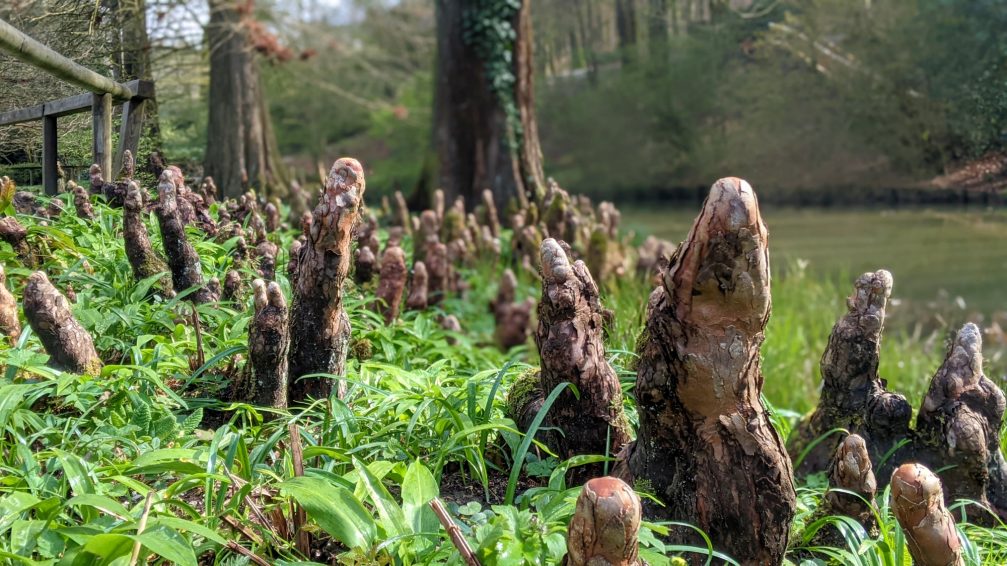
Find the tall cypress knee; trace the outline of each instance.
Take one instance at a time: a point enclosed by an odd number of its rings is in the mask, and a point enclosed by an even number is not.
[[[6,282],[7,280],[4,266],[0,263],[0,333],[8,337],[12,344],[16,342],[21,333],[21,325],[18,316],[17,302],[12,293],[7,289]]]
[[[188,242],[178,208],[178,190],[185,182],[178,167],[170,166],[162,172],[158,186],[160,203],[156,209],[163,245],[172,277],[172,281],[175,291],[179,293],[191,288],[196,289],[188,296],[192,301],[200,304],[214,301],[215,299],[209,289],[205,286],[199,257],[192,245]]]
[[[131,180],[127,186],[127,190],[123,205],[123,234],[125,251],[133,272],[135,280],[141,280],[167,270],[167,266],[154,251],[151,244],[146,226],[143,221],[144,206],[142,193],[136,182]]]
[[[362,166],[355,159],[341,158],[334,163],[326,180],[319,204],[304,224],[305,243],[297,250],[296,269],[293,290],[293,302],[290,315],[289,402],[299,402],[311,397],[327,397],[332,390],[333,380],[317,378],[298,379],[309,374],[327,373],[339,376],[344,372],[350,337],[350,322],[343,308],[343,283],[349,271],[352,255],[350,249],[353,238],[353,228],[363,201],[365,182]]]
[[[583,261],[570,262],[564,250],[555,239],[543,240],[541,251],[543,278],[541,299],[538,305],[538,326],[534,336],[541,358],[540,380],[543,393],[551,391],[562,382],[571,382],[580,393],[567,390],[558,397],[549,414],[550,423],[563,431],[563,435],[557,435],[555,448],[561,459],[587,454],[617,454],[630,440],[630,431],[623,409],[621,385],[616,372],[608,362],[603,341],[603,325],[612,314],[601,306],[598,288]],[[574,483],[602,473],[602,464],[574,468]]]
[[[563,561],[564,566],[641,566],[645,563],[639,558],[638,535],[641,519],[641,506],[640,499],[629,485],[614,477],[601,477],[588,480],[578,498],[574,513],[569,524],[567,546],[568,552]]]
[[[23,303],[24,314],[32,329],[39,338],[50,357],[48,364],[54,368],[75,373],[96,375],[102,369],[102,363],[95,349],[92,338],[85,328],[73,317],[68,300],[51,284],[44,272],[36,271],[29,278],[24,290]]]
[[[718,548],[742,563],[779,564],[784,558],[796,502],[789,456],[760,399],[763,382],[759,353],[770,312],[770,274],[766,231],[753,189],[742,179],[726,178],[715,183],[687,238],[674,257],[648,308],[648,318],[638,349],[640,355],[636,388],[640,425],[637,441],[623,452],[625,460],[616,470],[624,478],[646,481],[665,506],[653,511],[655,515],[694,524],[707,533]],[[669,537],[675,541],[700,542],[692,530],[674,528]]]

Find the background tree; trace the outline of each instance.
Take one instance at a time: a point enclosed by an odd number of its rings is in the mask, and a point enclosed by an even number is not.
[[[477,203],[482,190],[491,189],[499,206],[511,198],[526,199],[544,190],[544,178],[533,97],[532,38],[530,0],[516,2],[505,0],[437,0],[437,49],[433,136],[438,158],[438,177],[449,201],[460,195],[472,206]]]

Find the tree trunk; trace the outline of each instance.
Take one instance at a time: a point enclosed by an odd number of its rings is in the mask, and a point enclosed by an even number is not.
[[[796,504],[790,459],[760,399],[763,382],[760,366],[760,349],[770,312],[770,288],[767,237],[753,190],[744,180],[729,178],[715,182],[700,214],[664,276],[663,284],[651,294],[646,325],[638,350],[640,354],[636,389],[640,423],[637,441],[626,449],[616,472],[629,482],[646,481],[665,506],[653,511],[656,515],[697,525],[710,536],[715,546],[743,564],[779,564],[784,557]],[[702,544],[692,531],[672,529],[672,540]]]
[[[264,194],[270,194],[271,189],[286,191],[287,177],[277,154],[277,146],[264,99],[256,56],[250,45],[244,18],[252,16],[240,14],[235,0],[210,0],[210,20],[206,30],[210,53],[209,114],[204,171],[213,178],[225,197],[237,198],[249,187],[256,187]]]
[[[616,0],[615,5],[617,31],[619,42],[620,56],[623,66],[627,67],[633,64],[636,59],[637,41],[635,0]]]
[[[327,397],[332,390],[333,379],[319,378],[298,379],[309,374],[326,373],[339,376],[344,373],[350,338],[350,322],[343,308],[343,282],[349,272],[354,225],[363,202],[365,181],[362,167],[355,159],[341,158],[335,162],[328,176],[320,202],[311,215],[305,218],[303,229],[305,240],[291,260],[296,267],[296,274],[292,274],[293,302],[290,315],[289,390],[288,401],[293,402],[303,401],[309,397]]]
[[[471,208],[477,204],[483,189],[492,189],[499,210],[513,197],[523,201],[536,198],[544,188],[544,176],[533,101],[533,73],[530,0],[522,0],[519,7],[501,16],[487,0],[437,0],[437,39],[438,45],[433,136],[438,156],[440,184],[451,201],[460,195]],[[497,35],[507,29],[514,31],[514,39]]]

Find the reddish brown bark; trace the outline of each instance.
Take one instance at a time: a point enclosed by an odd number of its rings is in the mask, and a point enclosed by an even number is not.
[[[94,347],[92,337],[74,317],[71,311],[69,302],[50,282],[44,272],[36,271],[29,278],[24,291],[23,306],[25,317],[34,332],[39,338],[50,357],[48,365],[54,368],[74,373],[96,375],[101,371],[102,363]]]
[[[745,181],[728,177],[714,184],[701,212],[665,274],[662,286],[651,295],[645,331],[640,340],[636,394],[638,402],[640,425],[636,442],[627,446],[616,474],[629,482],[646,480],[665,506],[654,510],[655,516],[695,524],[709,535],[715,546],[743,564],[780,564],[785,554],[796,503],[789,457],[760,399],[763,382],[760,366],[760,350],[770,311],[769,267],[766,229],[762,221],[754,191]],[[702,544],[691,530],[672,528],[670,540]]]
[[[365,183],[363,169],[355,159],[341,158],[335,162],[327,178],[319,204],[304,225],[305,243],[298,249],[289,332],[291,339],[289,362],[290,385],[288,399],[291,403],[303,401],[309,397],[327,397],[332,390],[334,380],[327,378],[299,379],[309,374],[326,373],[340,377],[344,372],[350,337],[350,322],[343,308],[343,283],[349,271],[351,255],[352,230],[363,202]]]
[[[641,519],[641,500],[629,485],[614,477],[600,477],[588,481],[578,497],[575,510],[568,527],[567,546],[568,552],[562,563],[566,566],[642,566],[646,564],[639,558],[638,535]]]
[[[891,507],[904,533],[910,553],[918,566],[964,566],[965,562],[962,554],[961,543],[956,532],[954,520],[944,505],[940,479],[924,466],[919,464],[904,464],[895,471],[891,478]]]

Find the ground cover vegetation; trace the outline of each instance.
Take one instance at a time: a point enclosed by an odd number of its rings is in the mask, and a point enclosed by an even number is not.
[[[435,207],[416,216],[390,202],[365,207],[363,171],[354,160],[339,160],[321,193],[308,189],[315,214],[288,220],[289,209],[248,196],[220,202],[207,180],[191,188],[176,168],[155,172],[158,186],[124,177],[46,199],[3,186],[3,332],[0,413],[3,477],[0,481],[0,552],[10,564],[130,564],[162,561],[179,564],[344,564],[517,563],[585,563],[614,549],[596,541],[607,509],[620,508],[619,563],[791,562],[861,564],[924,564],[939,551],[962,563],[1000,564],[1007,558],[1002,493],[1003,395],[982,373],[975,326],[920,341],[897,329],[880,336],[892,278],[882,271],[854,282],[813,280],[796,265],[777,270],[770,286],[763,238],[751,188],[737,180],[719,181],[686,243],[632,242],[618,232],[618,212],[606,202],[596,207],[551,184],[538,208],[513,209],[503,227],[492,213],[493,198],[470,212],[435,195]],[[725,327],[742,341],[746,370],[736,375],[766,438],[721,462],[720,473],[695,456],[703,446],[653,421],[655,397],[674,394],[683,407],[700,407],[685,383],[713,384],[725,366],[700,349],[716,308],[725,303],[746,320]],[[747,540],[722,530],[740,510],[720,503],[713,521],[664,491],[680,461],[653,468],[668,456],[687,462],[688,471],[740,484],[704,496],[735,497],[760,450],[771,453],[779,481],[752,485],[754,499],[774,491],[777,509],[742,506],[778,528],[772,539]],[[351,332],[321,369],[288,370],[286,344],[318,339],[286,332],[287,317],[310,295],[307,246],[322,246],[335,261],[340,310],[325,322],[348,320]],[[865,395],[907,395],[906,410],[921,415],[916,428],[876,455],[881,437],[870,418],[837,418],[841,408],[874,406],[827,394],[840,382]],[[702,360],[671,371],[673,387],[661,381],[663,346],[677,343],[658,332],[693,333],[680,359]],[[649,294],[657,287],[705,298],[688,318]],[[143,238],[154,257],[167,259],[158,272],[140,273],[127,249]],[[438,497],[472,552],[463,555],[429,503]],[[732,233],[748,237],[742,271],[717,240]],[[715,257],[725,291],[697,292],[709,257]],[[896,467],[906,446],[927,468]],[[643,431],[668,448],[652,453],[638,442]],[[833,417],[801,420],[814,407],[824,375],[820,413]],[[720,211],[747,210],[750,231]],[[723,292],[759,298],[721,302]],[[959,451],[945,435],[957,431]],[[117,204],[115,186],[128,196]],[[993,401],[967,393],[983,390]]]

